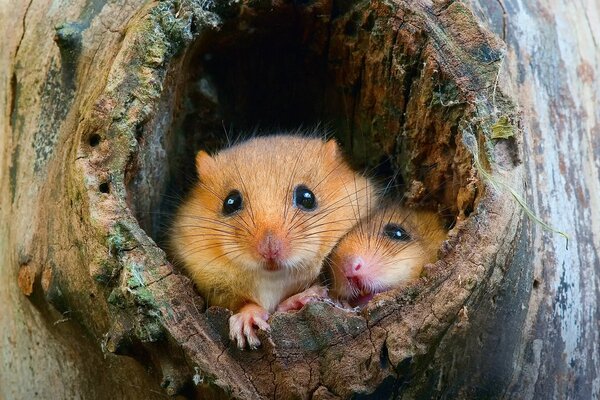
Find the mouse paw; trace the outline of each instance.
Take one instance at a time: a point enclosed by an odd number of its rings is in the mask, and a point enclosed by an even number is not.
[[[250,349],[256,349],[261,343],[257,336],[255,327],[269,332],[270,327],[267,321],[269,317],[269,313],[263,308],[255,304],[248,304],[243,307],[235,314],[230,317],[229,322],[229,336],[232,341],[236,342],[238,348],[242,350],[245,348],[247,343]]]
[[[312,286],[304,291],[290,297],[285,300],[278,305],[277,310],[283,312],[296,310],[300,310],[303,306],[307,304],[327,297],[328,291],[326,287],[320,286]]]

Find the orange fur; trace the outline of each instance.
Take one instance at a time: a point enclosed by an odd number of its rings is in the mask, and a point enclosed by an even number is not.
[[[329,258],[332,286],[330,293],[339,299],[350,300],[359,296],[361,292],[376,293],[400,286],[419,277],[424,265],[436,260],[437,252],[446,236],[446,231],[438,214],[430,211],[410,209],[400,206],[389,205],[381,207],[365,218],[338,243]],[[412,238],[407,241],[394,241],[383,235],[384,226],[390,223],[400,225]],[[365,266],[354,272],[365,287],[359,288],[351,283],[352,277],[347,277],[349,265],[359,256]]]
[[[236,311],[248,303],[256,303],[272,313],[282,300],[309,287],[318,277],[324,259],[340,238],[350,230],[356,222],[356,209],[367,210],[367,199],[374,196],[373,189],[368,180],[352,171],[344,160],[335,142],[290,135],[279,135],[252,139],[224,150],[211,157],[201,150],[195,158],[200,180],[177,212],[171,234],[171,242],[174,253],[184,266],[209,305],[218,305]],[[266,235],[272,235],[282,241],[283,262],[277,270],[270,270],[257,250],[258,242]],[[318,206],[314,211],[303,211],[293,206],[294,187],[301,184],[305,185],[315,193]],[[226,216],[222,213],[223,200],[234,188],[242,194],[244,207],[234,215]]]

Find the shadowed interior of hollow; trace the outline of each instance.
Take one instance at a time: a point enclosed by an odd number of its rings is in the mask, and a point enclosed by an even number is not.
[[[456,214],[456,193],[466,178],[454,173],[457,127],[464,113],[456,86],[445,79],[425,51],[428,39],[417,26],[398,28],[392,25],[390,15],[376,15],[366,3],[351,5],[316,3],[306,5],[288,4],[273,10],[258,10],[229,20],[221,29],[203,33],[192,47],[185,52],[179,70],[171,72],[171,101],[175,103],[170,127],[167,132],[149,127],[145,135],[151,136],[141,142],[140,151],[152,160],[155,152],[157,165],[164,165],[159,184],[152,186],[151,179],[142,179],[144,168],[140,168],[129,184],[130,204],[142,226],[159,244],[164,244],[166,231],[177,205],[195,179],[194,156],[199,149],[214,151],[227,145],[229,140],[235,140],[255,134],[320,127],[338,140],[354,166],[384,180],[395,177],[400,194],[406,189],[405,183],[421,182],[427,195],[417,200],[444,209],[449,215]]]

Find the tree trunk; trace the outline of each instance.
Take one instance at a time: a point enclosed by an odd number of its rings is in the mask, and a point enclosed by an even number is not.
[[[188,397],[281,398],[514,398],[592,398],[600,396],[598,304],[600,225],[600,109],[598,100],[600,64],[600,7],[591,0],[535,4],[518,0],[315,2],[94,1],[71,0],[67,6],[46,0],[32,0],[1,6],[0,25],[5,28],[0,55],[1,68],[0,155],[0,300],[1,398],[159,398],[177,394]],[[425,277],[410,287],[380,295],[360,313],[350,313],[323,303],[311,304],[299,312],[272,316],[272,332],[262,337],[263,347],[255,352],[239,352],[227,341],[227,309],[206,308],[187,278],[171,265],[163,249],[165,216],[174,208],[169,200],[192,174],[193,151],[224,145],[223,126],[246,131],[256,126],[289,128],[327,122],[358,166],[385,165],[379,173],[399,173],[409,192],[408,201],[437,206],[458,218],[435,264],[426,266]],[[571,235],[568,248],[563,238],[528,220],[514,197],[524,196],[537,216]]]

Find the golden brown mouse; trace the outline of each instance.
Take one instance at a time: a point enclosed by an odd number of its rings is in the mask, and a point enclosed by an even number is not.
[[[255,138],[225,149],[212,156],[201,150],[197,155],[196,164],[199,180],[177,212],[171,232],[171,242],[174,255],[183,265],[210,306],[214,305],[228,308],[235,313],[230,319],[230,337],[242,349],[248,344],[253,349],[260,344],[254,327],[269,330],[268,318],[281,301],[308,288],[317,280],[325,258],[341,237],[355,225],[357,210],[367,210],[367,199],[374,197],[372,186],[366,178],[354,172],[346,163],[335,141],[291,135],[277,135]]]
[[[376,294],[390,289],[399,287],[419,277],[424,265],[437,259],[437,253],[447,233],[442,220],[438,214],[431,211],[412,209],[390,203],[374,210],[360,221],[347,235],[342,238],[329,257],[329,263],[331,279],[331,297],[348,302],[353,306],[360,306],[365,304]]]

